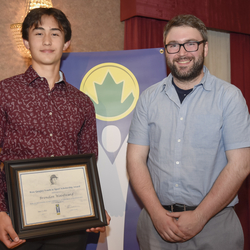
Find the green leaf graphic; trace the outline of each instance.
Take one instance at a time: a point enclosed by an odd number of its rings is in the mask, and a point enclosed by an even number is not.
[[[117,116],[124,113],[132,104],[134,100],[134,96],[131,92],[130,94],[123,103],[121,102],[122,92],[124,81],[120,82],[121,83],[116,84],[109,71],[103,82],[101,85],[95,82],[95,86],[98,99],[98,104],[93,101],[95,108],[97,114],[101,116],[108,117],[112,117]]]

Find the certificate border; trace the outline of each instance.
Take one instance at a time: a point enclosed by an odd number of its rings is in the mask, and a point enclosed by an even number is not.
[[[81,155],[61,156],[55,157],[39,158],[5,161],[5,168],[7,187],[8,194],[9,214],[14,228],[20,238],[26,239],[43,237],[82,230],[94,227],[101,227],[107,225],[103,200],[99,178],[95,156],[94,154],[83,154]],[[19,183],[19,171],[30,171],[54,168],[71,168],[80,164],[86,165],[86,169],[92,202],[94,211],[93,216],[81,218],[64,220],[62,221],[50,222],[34,225],[25,226],[22,211],[22,200]]]
[[[86,170],[87,167],[86,164],[78,164],[76,165],[60,167],[58,167],[49,168],[26,170],[22,170],[18,171],[18,177],[19,189],[21,200],[21,207],[23,222],[23,226],[25,227],[30,226],[35,224],[40,225],[38,224],[50,223],[54,221],[60,221],[73,219],[80,218],[92,217],[94,216],[94,212],[92,199],[90,186],[89,181],[88,173]],[[83,173],[86,187],[87,189],[87,197],[89,202],[89,206],[91,214],[88,214],[75,217],[69,217],[65,219],[61,218],[62,219],[52,220],[48,220],[43,222],[31,223],[27,223],[27,221],[26,217],[28,212],[25,212],[25,205],[24,200],[23,185],[21,176],[24,174],[24,175],[29,174],[33,174],[34,171],[37,175],[37,172],[43,173],[41,172],[45,171],[49,171],[53,172],[60,171],[64,171],[64,169],[71,169],[69,168],[80,169],[84,169]]]

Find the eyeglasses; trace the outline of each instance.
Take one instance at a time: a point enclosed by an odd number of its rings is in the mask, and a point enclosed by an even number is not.
[[[190,41],[182,44],[177,43],[173,43],[167,44],[166,43],[165,48],[169,54],[174,54],[179,52],[182,45],[186,51],[189,52],[194,52],[198,50],[199,49],[199,45],[207,41],[203,40],[198,42],[194,41]]]

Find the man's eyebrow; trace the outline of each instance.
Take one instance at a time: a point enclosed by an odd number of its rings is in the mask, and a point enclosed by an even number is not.
[[[59,28],[52,28],[49,30],[54,31],[58,31],[62,32],[63,31]],[[33,31],[36,30],[46,30],[42,27],[35,27],[33,30]]]
[[[169,41],[168,44],[173,43],[178,43],[178,41],[172,40],[173,41]]]
[[[34,27],[32,31],[37,30],[44,30],[44,28],[40,27]]]
[[[52,28],[49,30],[58,31],[62,32],[63,31],[59,28]]]
[[[188,39],[186,40],[182,43],[191,42],[196,42],[199,40],[195,39]],[[179,44],[181,43],[175,40],[171,40],[173,41],[169,41],[169,44]]]

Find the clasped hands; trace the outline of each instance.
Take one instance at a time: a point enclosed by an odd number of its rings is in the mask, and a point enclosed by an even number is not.
[[[163,239],[169,242],[182,242],[186,241],[190,239],[196,235],[202,230],[206,223],[205,219],[196,210],[192,211],[176,212],[169,212],[163,208],[156,216],[150,216],[156,229],[160,235]]]

